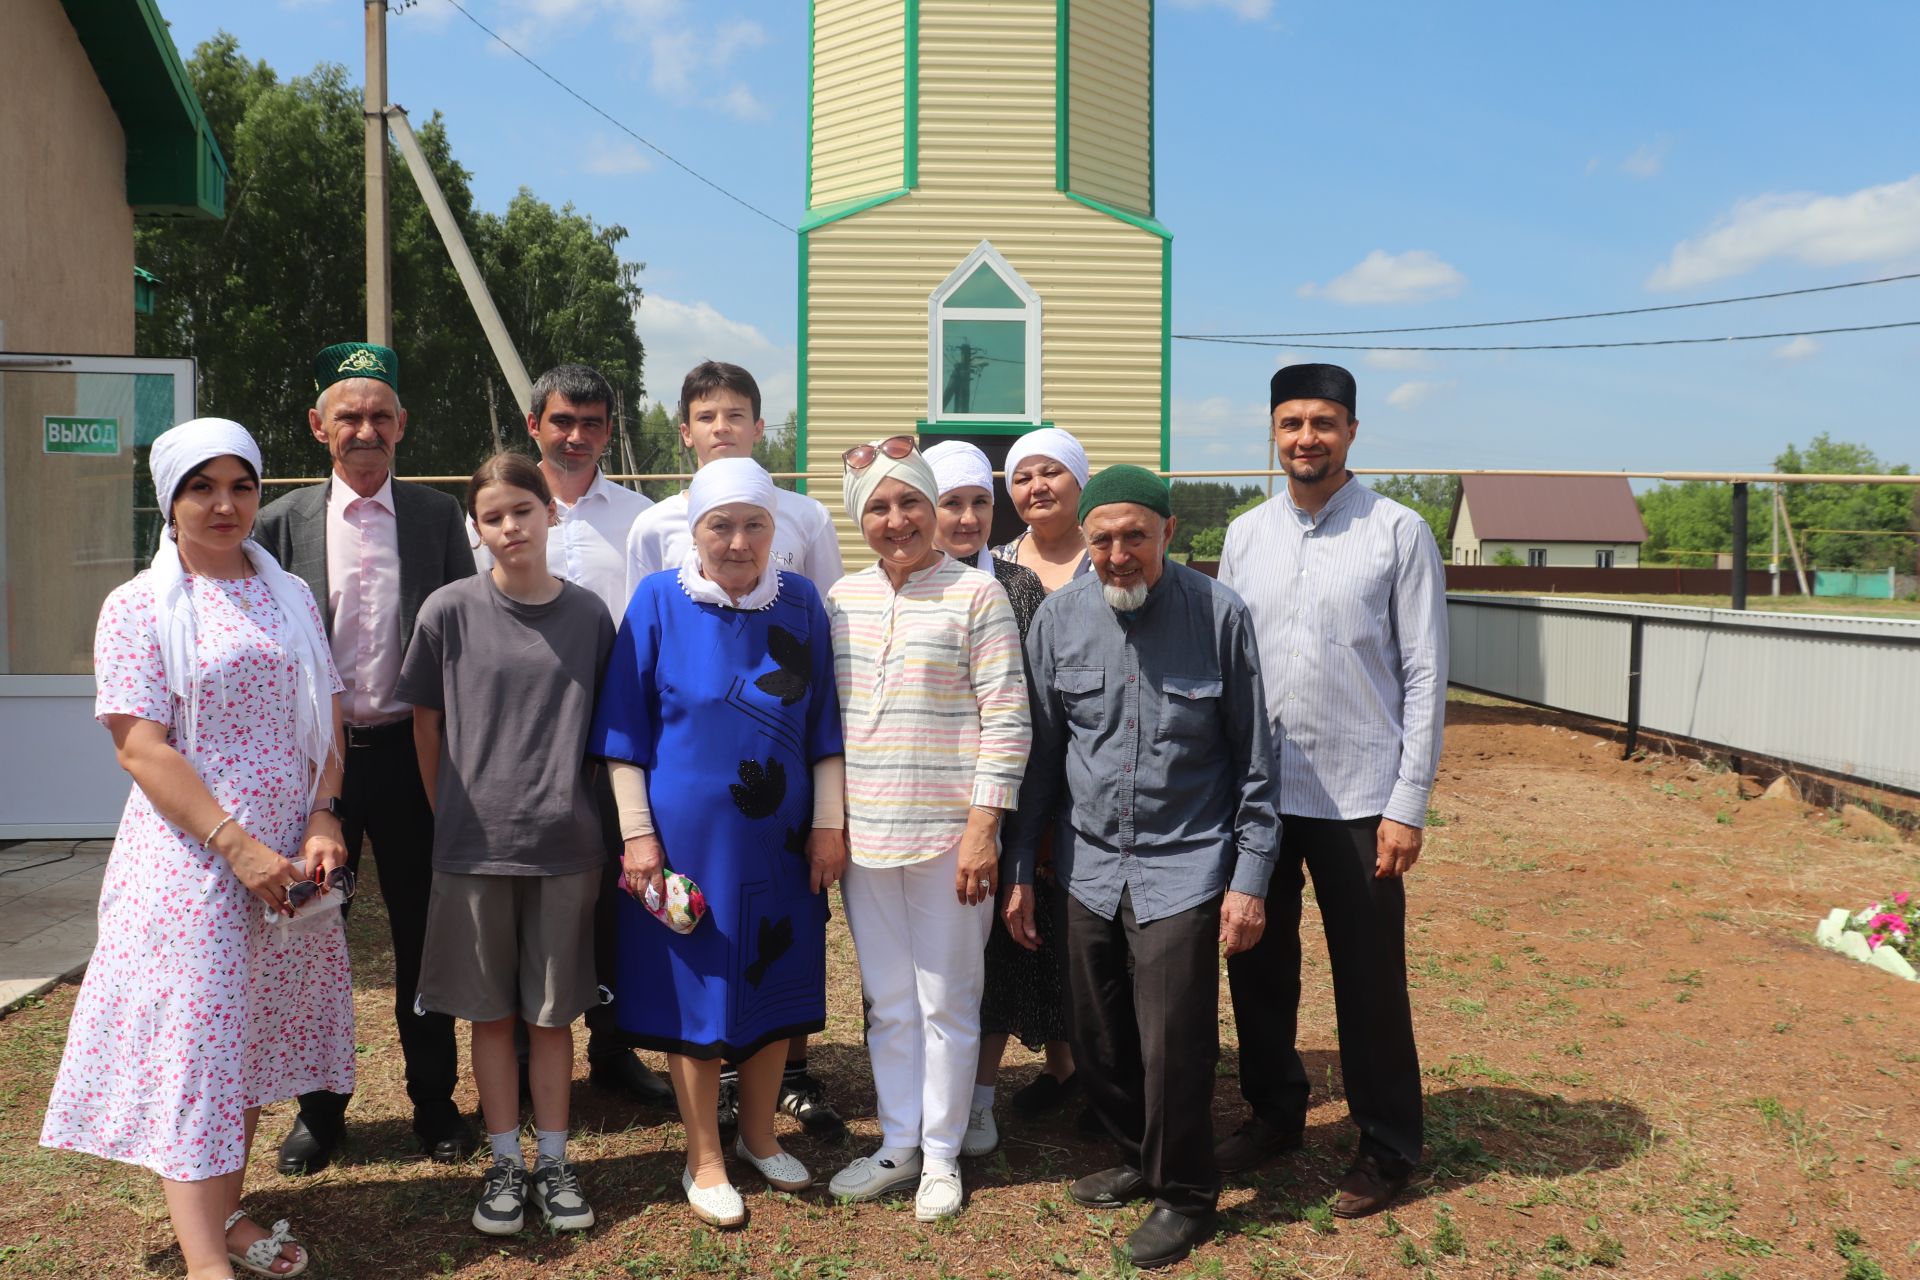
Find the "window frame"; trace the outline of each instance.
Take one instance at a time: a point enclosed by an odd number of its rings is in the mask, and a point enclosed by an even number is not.
[[[1021,422],[1040,427],[1043,421],[1041,362],[1042,299],[988,240],[983,239],[928,297],[928,424],[935,425]],[[1013,322],[1016,318],[1025,325],[1023,349],[1025,357],[1023,412],[954,413],[944,410],[944,337],[946,320]],[[944,302],[984,263],[1017,295],[1023,305],[1019,308],[948,307]]]
[[[1548,549],[1543,547],[1528,547],[1527,552],[1527,567],[1547,567]]]
[[[1595,568],[1610,569],[1615,566],[1615,552],[1613,548],[1595,549]]]

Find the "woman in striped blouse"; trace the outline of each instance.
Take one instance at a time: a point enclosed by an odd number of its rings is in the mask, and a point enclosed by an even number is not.
[[[836,1174],[829,1187],[834,1195],[863,1201],[916,1185],[916,1218],[929,1222],[957,1213],[963,1200],[957,1160],[967,1125],[978,1047],[984,951],[998,885],[998,832],[1001,816],[1016,804],[1029,745],[1029,716],[1019,638],[1006,594],[993,577],[948,557],[935,543],[937,481],[909,435],[848,449],[844,475],[845,503],[879,562],[834,584],[827,598],[846,747],[848,841],[852,857],[842,891],[871,1011],[868,1036],[883,1145]]]

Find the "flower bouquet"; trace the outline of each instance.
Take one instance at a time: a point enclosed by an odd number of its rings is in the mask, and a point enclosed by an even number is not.
[[[1836,950],[1911,981],[1920,979],[1913,962],[1920,957],[1920,902],[1913,893],[1903,892],[1893,894],[1890,902],[1873,904],[1854,913],[1837,907],[1816,927],[1815,938],[1820,945]]]

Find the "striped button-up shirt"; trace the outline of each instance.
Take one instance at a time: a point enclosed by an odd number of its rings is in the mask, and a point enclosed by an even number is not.
[[[1051,594],[1035,614],[1026,643],[1034,688],[1034,744],[1020,805],[1006,839],[1007,878],[1014,884],[1032,884],[1039,837],[1055,819],[1054,867],[1070,893],[1087,908],[1111,920],[1125,891],[1141,923],[1175,915],[1231,889],[1264,898],[1274,865],[1276,830],[1272,760],[1260,698],[1260,674],[1248,611],[1233,593],[1183,565],[1167,563],[1140,611],[1122,616],[1106,602],[1097,576],[1086,574]]]
[[[1230,524],[1220,562],[1219,578],[1243,597],[1254,619],[1278,773],[1282,814],[1314,818],[1351,819],[1379,816],[1422,828],[1442,746],[1448,646],[1444,570],[1433,535],[1421,515],[1349,478],[1316,515],[1299,509],[1287,489]]]
[[[1021,647],[1011,606],[994,577],[943,555],[935,565],[912,575],[897,591],[878,564],[838,580],[827,595],[845,743],[848,839],[852,861],[867,867],[903,866],[940,856],[955,846],[964,832],[970,805],[1006,810],[1015,807],[1028,754],[1030,721]]]

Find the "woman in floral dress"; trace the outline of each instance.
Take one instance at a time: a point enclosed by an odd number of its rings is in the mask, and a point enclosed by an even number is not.
[[[77,999],[40,1142],[149,1168],[159,1175],[190,1278],[224,1280],[238,1267],[254,1275],[291,1276],[305,1271],[309,1258],[282,1221],[266,1232],[239,1209],[244,1169],[260,1106],[318,1088],[349,1093],[354,1085],[352,1007],[340,888],[327,887],[346,857],[332,803],[340,788],[338,681],[318,611],[307,588],[248,537],[259,505],[260,453],[244,428],[218,418],[178,425],[154,442],[150,463],[169,524],[150,568],[114,591],[103,605],[95,640],[96,710],[134,782],[106,872],[98,915],[98,943]]]

